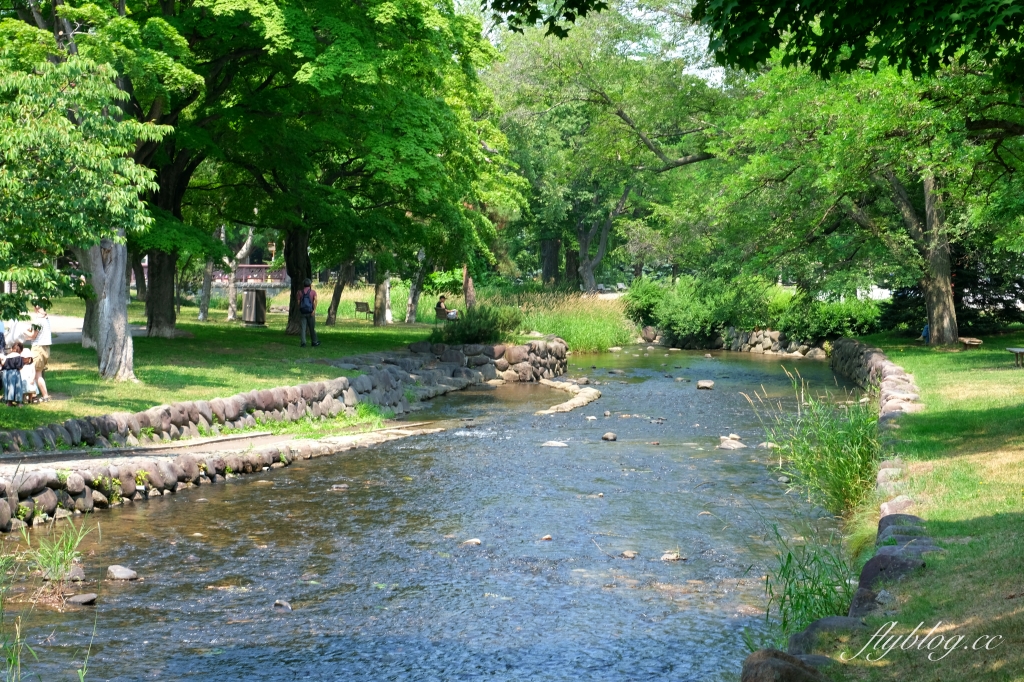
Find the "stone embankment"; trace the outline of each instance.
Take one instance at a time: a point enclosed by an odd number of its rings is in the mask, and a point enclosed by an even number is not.
[[[341,377],[328,381],[240,393],[228,398],[174,403],[135,413],[124,412],[51,424],[31,430],[0,431],[0,447],[7,453],[35,452],[81,447],[106,449],[137,446],[227,433],[265,423],[334,417],[344,410],[351,413],[357,403],[370,403],[401,414],[409,410],[410,402],[423,400],[487,380],[536,381],[565,373],[567,347],[563,339],[553,337],[523,345],[478,345],[450,346],[425,342],[411,344],[408,351],[391,351],[339,359],[328,364],[362,373],[354,378]]]
[[[878,391],[880,423],[890,424],[904,414],[922,411],[924,406],[920,403],[919,390],[914,382],[913,376],[887,358],[881,350],[867,345],[855,339],[844,338],[833,342],[831,357],[831,367],[833,371],[853,381],[863,389]]]
[[[699,340],[692,338],[679,340],[681,350],[725,350],[767,355],[779,355],[794,358],[803,358],[821,360],[827,359],[828,355],[822,346],[808,340],[800,340],[787,337],[785,333],[768,329],[748,331],[739,330],[735,327],[730,327],[708,340]],[[666,346],[667,340],[652,328],[646,327],[641,337],[645,342],[656,342]]]
[[[18,453],[25,459],[0,467],[0,532],[50,520],[175,493],[179,488],[222,482],[228,477],[286,467],[296,460],[332,454],[358,446],[430,430],[391,430],[388,435],[332,437],[316,440],[296,440],[238,452],[202,452],[203,445],[224,444],[218,436],[240,434],[269,423],[309,419],[326,420],[344,413],[352,415],[359,403],[370,403],[400,414],[410,410],[410,404],[476,384],[541,381],[562,388],[550,379],[565,373],[567,346],[562,339],[552,337],[522,345],[453,345],[414,343],[406,350],[373,353],[329,361],[331,365],[360,374],[288,387],[255,390],[225,398],[162,405],[144,411],[75,419],[30,430],[0,432],[0,443],[6,453]],[[165,448],[173,441],[198,439],[189,452],[174,456],[127,457]],[[57,465],[33,462],[31,456],[40,454],[65,460]],[[97,461],[96,454],[113,457]],[[578,394],[571,400],[584,404]]]
[[[902,492],[905,464],[898,458],[880,463],[876,476],[876,491],[890,500],[880,505],[880,517],[877,528],[875,555],[863,565],[848,614],[822,618],[789,637],[787,652],[770,649],[755,652],[744,661],[741,682],[801,680],[827,682],[827,678],[816,669],[836,664],[833,659],[813,653],[820,632],[855,632],[865,630],[861,617],[894,603],[895,599],[883,586],[925,566],[925,554],[945,552],[928,536],[923,519],[905,512],[913,506],[913,500]],[[854,339],[842,338],[832,344],[831,365],[834,372],[850,379],[864,389],[878,392],[879,424],[899,428],[896,422],[902,415],[923,410],[914,378],[893,362],[880,350]]]

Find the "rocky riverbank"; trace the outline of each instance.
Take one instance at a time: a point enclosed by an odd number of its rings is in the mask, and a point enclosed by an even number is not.
[[[293,386],[249,391],[226,398],[161,405],[141,412],[69,420],[28,431],[0,431],[0,443],[12,464],[0,466],[0,532],[173,493],[181,487],[219,483],[231,477],[285,467],[296,460],[326,455],[396,437],[431,432],[422,430],[393,430],[388,437],[374,435],[292,440],[249,450],[203,452],[205,445],[221,444],[217,436],[240,434],[268,423],[306,419],[327,420],[343,412],[354,415],[356,404],[369,403],[402,415],[416,403],[484,382],[495,385],[511,382],[549,381],[565,372],[567,347],[562,339],[551,337],[521,345],[477,345],[451,346],[421,342],[404,349],[343,358],[325,362],[358,375]],[[140,456],[182,440],[199,439],[189,452],[177,455]],[[570,403],[583,405],[601,394],[588,388],[585,396],[576,395]],[[63,460],[57,464],[31,461],[42,456]],[[573,385],[567,390],[578,394],[580,389]],[[99,461],[95,455],[110,457]]]
[[[743,663],[741,682],[761,682],[765,680],[780,682],[829,682],[818,669],[838,664],[833,659],[813,653],[820,633],[829,632],[855,633],[866,629],[861,617],[894,603],[895,599],[883,586],[926,566],[925,554],[946,552],[927,535],[924,519],[905,513],[915,504],[909,496],[902,494],[905,467],[900,458],[880,463],[876,476],[876,491],[888,500],[880,506],[874,555],[862,568],[848,613],[821,618],[789,637],[787,651],[764,649],[751,654]],[[923,409],[913,377],[878,349],[851,338],[843,338],[832,343],[831,366],[834,372],[850,379],[863,388],[878,392],[879,425],[898,429],[897,421],[902,415]]]

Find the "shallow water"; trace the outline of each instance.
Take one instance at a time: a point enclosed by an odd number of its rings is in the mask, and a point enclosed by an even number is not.
[[[522,680],[735,680],[745,651],[740,632],[763,624],[763,572],[770,553],[762,538],[766,518],[792,531],[815,517],[812,509],[771,478],[764,450],[715,450],[719,435],[739,433],[750,446],[763,440],[763,431],[742,392],[761,390],[790,402],[792,391],[778,358],[726,353],[711,361],[699,354],[632,351],[625,354],[573,357],[569,374],[603,381],[601,400],[573,413],[549,416],[532,414],[566,397],[543,387],[518,385],[475,389],[436,400],[414,418],[449,420],[450,430],[296,464],[286,469],[190,490],[89,518],[101,526],[84,545],[86,574],[100,598],[97,608],[55,613],[38,610],[26,615],[30,643],[39,659],[29,670],[47,680],[71,679],[92,640],[88,679]],[[103,581],[106,566],[116,562],[134,568],[145,580],[128,585]],[[826,364],[804,362],[798,368],[817,387],[836,387]],[[696,379],[715,379],[715,391],[696,391]],[[660,562],[665,551],[678,551],[687,561]],[[290,601],[292,612],[274,611],[275,599]],[[551,438],[569,443],[565,448],[539,447]],[[348,493],[326,492],[335,483],[349,483]],[[615,557],[626,549],[640,553],[634,561]],[[600,440],[607,430],[619,435],[614,444]],[[608,375],[612,367],[628,370],[624,377]],[[691,384],[664,377],[665,373],[692,379]],[[468,538],[480,538],[479,547],[461,545]]]

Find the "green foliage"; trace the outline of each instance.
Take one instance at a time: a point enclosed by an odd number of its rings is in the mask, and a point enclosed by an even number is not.
[[[0,279],[17,283],[18,292],[0,294],[0,317],[11,320],[26,312],[30,303],[48,304],[49,298],[73,292],[88,293],[71,269],[58,269],[56,259],[69,247],[87,247],[105,237],[123,240],[128,232],[144,232],[151,223],[139,194],[155,189],[153,172],[131,159],[137,145],[158,141],[169,129],[116,116],[118,105],[126,102],[128,96],[114,85],[114,69],[78,56],[56,62],[40,59],[44,50],[56,50],[52,35],[11,19],[0,20]]]
[[[775,547],[775,563],[769,567],[765,585],[768,607],[766,618],[770,621],[774,617],[782,634],[787,635],[801,630],[819,618],[848,613],[854,589],[850,582],[853,572],[839,541],[834,537],[807,539],[801,538],[797,541],[788,541],[780,532],[777,526],[772,525],[768,531],[769,539]]]
[[[819,505],[836,515],[844,515],[855,509],[873,489],[878,466],[883,449],[878,430],[876,406],[869,401],[837,403],[830,395],[815,396],[810,394],[804,384],[792,377],[799,409],[794,413],[778,404],[759,401],[765,412],[759,415],[765,426],[768,441],[777,444],[773,453],[779,457],[778,470],[787,474],[796,486],[804,491],[809,501]]]
[[[138,487],[143,488],[148,484],[149,474],[145,471],[140,469],[136,472],[135,477],[135,482]]]
[[[495,343],[512,339],[522,323],[523,319],[522,313],[514,306],[498,306],[481,304],[467,311],[461,311],[458,319],[432,331],[430,338],[432,342],[441,342],[453,345],[466,344]]]
[[[635,323],[643,326],[656,324],[655,311],[665,297],[667,291],[664,286],[649,279],[641,278],[633,282],[623,298],[625,305],[625,315]]]
[[[78,547],[91,530],[84,523],[77,525],[69,522],[61,525],[59,534],[51,523],[48,535],[40,536],[37,547],[31,548],[31,537],[26,529],[22,529],[22,538],[28,546],[27,555],[30,566],[48,576],[53,590],[58,593],[63,589],[74,564],[82,555]]]
[[[423,292],[432,296],[461,294],[463,286],[463,274],[460,268],[459,269],[444,270],[431,273],[426,276],[423,287]]]
[[[679,340],[693,338],[697,340],[707,340],[725,327],[732,326],[745,330],[768,326],[770,321],[768,299],[770,284],[758,278],[740,278],[730,281],[698,278],[693,276],[681,276],[675,286],[667,290],[661,302],[655,307],[654,316],[658,327],[675,339]]]
[[[925,0],[905,0],[896,4],[886,0],[867,0],[854,3],[829,0],[795,3],[780,0],[758,0],[740,3],[723,0],[697,0],[692,16],[711,30],[711,46],[719,63],[755,71],[779,50],[784,64],[806,63],[825,78],[836,72],[862,69],[867,64],[876,68],[888,64],[909,70],[916,76],[933,72],[951,62],[966,61],[971,52],[981,53],[988,63],[997,65],[1000,76],[1018,84],[1022,62],[1020,43],[1024,29],[1024,10],[1018,2],[956,0],[939,4]],[[585,8],[593,6],[593,0],[583,0]]]
[[[817,341],[824,339],[833,339],[846,336],[859,336],[872,333],[879,328],[880,306],[876,301],[869,299],[861,300],[854,298],[838,301],[821,301],[811,300],[805,296],[794,296],[787,305],[771,316],[771,328],[785,332],[789,338]]]

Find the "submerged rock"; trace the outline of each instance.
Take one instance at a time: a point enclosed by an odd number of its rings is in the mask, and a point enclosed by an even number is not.
[[[288,601],[279,599],[274,602],[273,607],[275,610],[291,612],[293,609]]]
[[[702,390],[712,390],[714,386],[714,381],[710,380],[698,380],[697,385],[697,389]]]
[[[559,441],[547,441],[543,443],[542,442],[541,447],[568,447],[567,443]]]
[[[477,546],[481,545],[481,540],[477,538],[474,538],[467,540],[460,544],[466,546]]]
[[[620,555],[622,558],[631,560],[637,557],[638,553],[632,550],[624,550]]]

